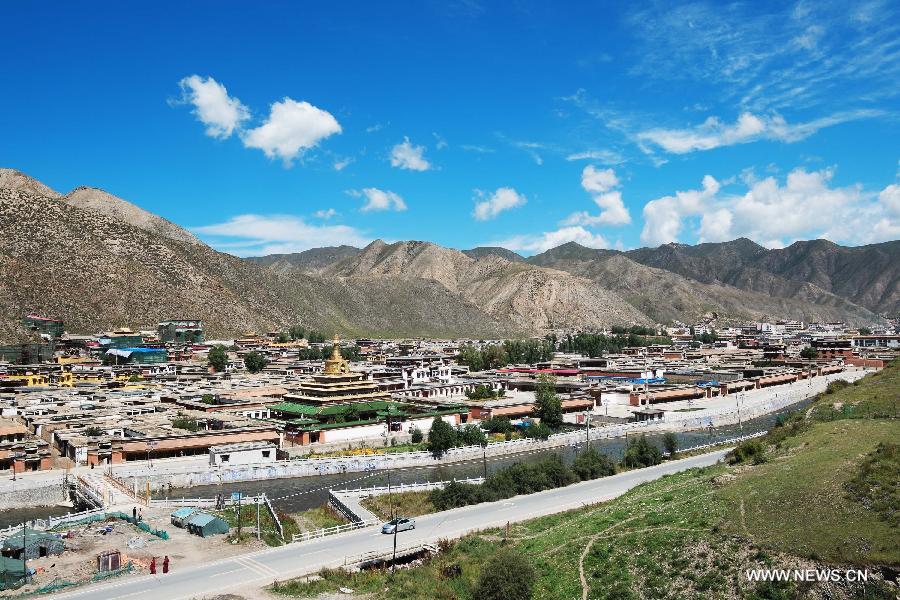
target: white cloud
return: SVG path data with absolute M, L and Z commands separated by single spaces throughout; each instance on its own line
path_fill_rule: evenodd
M 243 133 L 242 138 L 245 147 L 261 149 L 270 158 L 279 157 L 287 164 L 307 150 L 314 147 L 322 140 L 334 134 L 342 133 L 341 127 L 333 115 L 304 101 L 299 102 L 285 96 L 282 101 L 273 103 L 267 120 L 260 126 Z
M 352 157 L 346 157 L 335 160 L 333 167 L 336 171 L 341 171 L 349 165 L 355 161 Z
M 618 165 L 625 161 L 620 154 L 615 151 L 604 149 L 598 150 L 591 150 L 577 153 L 573 153 L 566 156 L 566 161 L 592 160 L 607 164 Z
M 202 237 L 215 248 L 240 256 L 249 256 L 297 252 L 317 247 L 340 245 L 344 244 L 361 247 L 369 243 L 372 239 L 353 227 L 342 225 L 329 225 L 317 226 L 309 224 L 299 217 L 288 215 L 264 215 L 246 214 L 233 217 L 225 222 L 191 228 L 192 231 Z
M 489 153 L 493 153 L 496 151 L 494 149 L 489 147 L 477 145 L 468 144 L 464 144 L 459 147 L 462 149 L 469 152 L 473 152 L 483 154 Z
M 447 142 L 439 133 L 433 132 L 433 136 L 435 139 L 435 147 L 438 151 L 448 146 Z
M 182 92 L 181 103 L 189 103 L 193 105 L 193 112 L 199 121 L 206 125 L 206 134 L 214 138 L 223 139 L 230 137 L 235 130 L 240 128 L 242 123 L 250 118 L 250 110 L 236 98 L 230 97 L 225 87 L 211 77 L 203 78 L 197 75 L 192 75 L 179 81 Z
M 645 223 L 641 235 L 641 240 L 646 244 L 652 246 L 678 241 L 678 237 L 682 227 L 682 218 L 702 214 L 709 200 L 713 199 L 721 186 L 712 176 L 706 175 L 703 180 L 703 188 L 699 190 L 677 191 L 674 196 L 667 196 L 648 202 L 643 209 Z
M 650 153 L 647 143 L 655 145 L 670 153 L 679 154 L 706 150 L 765 139 L 787 142 L 795 142 L 806 138 L 823 128 L 850 121 L 882 115 L 880 110 L 858 110 L 839 113 L 802 123 L 790 124 L 780 115 L 757 116 L 749 112 L 742 113 L 734 124 L 728 124 L 713 116 L 708 118 L 701 124 L 691 128 L 679 129 L 656 128 L 637 133 L 636 139 L 643 150 Z
M 588 165 L 583 169 L 581 183 L 584 190 L 592 194 L 592 199 L 601 210 L 600 215 L 592 215 L 586 211 L 575 212 L 560 223 L 569 226 L 581 225 L 586 226 L 611 225 L 624 225 L 631 222 L 630 214 L 622 199 L 621 192 L 613 189 L 621 184 L 613 169 L 598 169 L 592 165 Z
M 517 252 L 534 253 L 542 252 L 568 242 L 574 242 L 590 248 L 608 248 L 610 243 L 601 235 L 592 233 L 583 227 L 579 226 L 567 226 L 557 230 L 533 235 L 521 235 L 488 244 L 501 246 Z
M 648 202 L 644 208 L 644 227 L 640 239 L 649 246 L 680 241 L 681 232 L 686 222 L 695 227 L 696 241 L 723 241 L 745 236 L 769 247 L 780 247 L 798 239 L 825 238 L 836 242 L 855 244 L 880 242 L 897 238 L 900 234 L 900 189 L 895 183 L 878 192 L 866 192 L 860 185 L 832 188 L 833 169 L 808 172 L 798 167 L 790 172 L 782 185 L 775 177 L 744 180 L 746 191 L 740 194 L 720 194 L 720 184 L 708 174 L 704 179 L 702 189 L 685 191 Z
M 884 207 L 892 214 L 900 218 L 900 185 L 896 184 L 891 184 L 879 193 L 879 200 Z
M 408 137 L 404 137 L 404 141 L 394 146 L 391 151 L 390 161 L 392 166 L 408 170 L 425 171 L 431 168 L 430 163 L 424 158 L 425 147 L 413 145 L 410 141 Z
M 338 212 L 333 208 L 319 210 L 314 213 L 314 216 L 320 219 L 327 220 L 332 218 L 338 215 Z
M 586 191 L 599 193 L 606 192 L 618 186 L 620 182 L 613 169 L 598 170 L 592 165 L 587 165 L 582 172 L 582 186 Z
M 392 211 L 405 211 L 407 207 L 402 197 L 391 191 L 385 191 L 375 188 L 365 188 L 361 190 L 350 190 L 346 193 L 354 197 L 361 198 L 365 198 L 366 201 L 360 210 L 363 212 L 394 210 Z
M 473 214 L 476 220 L 482 221 L 492 219 L 502 212 L 508 210 L 522 206 L 527 202 L 525 196 L 518 193 L 515 189 L 507 187 L 501 187 L 491 194 L 487 194 L 477 189 L 476 194 L 482 200 L 477 202 Z

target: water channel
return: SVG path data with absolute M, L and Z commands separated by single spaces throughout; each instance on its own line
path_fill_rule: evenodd
M 512 455 L 447 464 L 393 470 L 389 473 L 384 470 L 338 475 L 325 475 L 178 488 L 174 488 L 166 495 L 171 498 L 202 498 L 235 492 L 253 495 L 264 492 L 278 509 L 287 513 L 294 513 L 322 505 L 328 500 L 328 488 L 353 488 L 387 485 L 389 476 L 391 485 L 470 478 L 482 476 L 517 462 L 533 462 L 558 453 L 566 463 L 571 462 L 579 450 L 585 447 L 585 441 L 569 446 Z M 806 407 L 812 402 L 810 398 L 775 412 L 744 422 L 741 426 L 737 424 L 704 430 L 676 432 L 679 448 L 685 448 L 715 442 L 770 429 L 779 415 Z M 0 529 L 33 519 L 65 514 L 71 510 L 61 507 L 33 507 L 0 511 Z M 602 428 L 591 428 L 591 446 L 617 460 L 622 458 L 626 442 L 625 438 L 602 439 Z M 652 443 L 662 448 L 662 432 L 646 435 Z

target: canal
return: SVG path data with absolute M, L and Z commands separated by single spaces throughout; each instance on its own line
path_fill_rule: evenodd
M 280 511 L 293 513 L 320 506 L 327 501 L 329 488 L 353 488 L 387 485 L 389 476 L 391 485 L 451 480 L 483 476 L 514 463 L 538 461 L 552 454 L 560 455 L 565 462 L 570 463 L 587 440 L 575 445 L 512 455 L 447 464 L 393 470 L 389 473 L 383 470 L 364 473 L 352 473 L 259 481 L 255 481 L 172 489 L 167 496 L 171 498 L 213 497 L 219 494 L 229 495 L 233 492 L 241 492 L 247 495 L 266 493 Z M 808 406 L 811 400 L 805 400 L 779 411 L 736 425 L 716 427 L 709 430 L 676 432 L 679 448 L 687 448 L 737 437 L 771 429 L 779 415 Z M 624 456 L 625 438 L 600 439 L 591 439 L 591 446 L 618 461 Z M 647 434 L 648 439 L 661 448 L 663 433 Z M 602 435 L 602 429 L 592 428 L 591 435 Z
M 319 506 L 327 501 L 329 488 L 352 488 L 387 485 L 389 476 L 391 485 L 451 480 L 482 476 L 515 463 L 537 461 L 556 453 L 568 464 L 584 446 L 586 441 L 569 446 L 512 455 L 440 465 L 417 467 L 387 471 L 377 471 L 246 482 L 171 489 L 166 496 L 172 498 L 189 498 L 208 497 L 235 492 L 253 495 L 263 492 L 268 495 L 278 509 L 287 513 L 295 513 Z M 779 415 L 803 408 L 811 403 L 808 399 L 767 415 L 744 422 L 742 426 L 735 425 L 716 427 L 709 430 L 676 432 L 679 449 L 715 442 L 770 429 Z M 0 511 L 0 529 L 34 519 L 63 515 L 72 510 L 62 507 L 34 507 Z M 592 438 L 591 446 L 618 461 L 623 457 L 626 438 Z M 662 448 L 662 432 L 646 435 L 652 443 Z M 592 428 L 592 436 L 602 436 L 602 428 Z

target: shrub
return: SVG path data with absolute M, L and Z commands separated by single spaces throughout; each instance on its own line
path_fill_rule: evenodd
M 765 445 L 759 439 L 750 439 L 741 443 L 730 452 L 726 457 L 727 462 L 732 465 L 750 462 L 754 464 L 759 464 L 765 461 Z
M 643 434 L 636 438 L 632 437 L 629 441 L 624 455 L 623 462 L 626 467 L 644 467 L 659 464 L 662 460 L 662 453 L 658 448 L 649 442 Z
M 900 444 L 888 443 L 879 443 L 875 451 L 867 456 L 860 466 L 857 474 L 845 486 L 850 496 L 868 509 L 873 511 L 893 527 L 900 527 L 900 481 L 897 476 L 900 471 Z
M 456 432 L 456 440 L 459 445 L 468 446 L 487 445 L 487 439 L 483 430 L 478 426 L 474 424 L 469 424 L 464 427 L 458 428 Z
M 522 433 L 524 437 L 544 440 L 548 439 L 552 432 L 550 428 L 542 422 L 540 423 L 536 423 L 532 422 L 528 427 L 524 428 Z
M 482 428 L 491 433 L 505 433 L 510 432 L 514 429 L 509 418 L 504 416 L 499 416 L 497 417 L 493 417 L 489 419 L 483 420 L 481 424 Z
M 216 372 L 220 372 L 224 371 L 228 363 L 228 356 L 225 347 L 221 345 L 216 345 L 210 350 L 208 358 L 209 365 L 213 367 Z
M 839 391 L 844 389 L 850 386 L 850 383 L 843 379 L 839 379 L 829 383 L 826 388 L 825 393 L 828 394 L 832 394 Z
M 678 443 L 677 436 L 672 432 L 667 432 L 663 437 L 663 446 L 665 450 L 668 454 L 670 458 L 674 458 L 677 452 L 678 447 Z
M 410 430 L 411 439 L 412 443 L 417 444 L 421 443 L 424 439 L 424 435 L 421 430 L 417 427 L 412 427 Z
M 173 418 L 171 422 L 173 428 L 182 429 L 193 432 L 199 431 L 199 425 L 196 419 L 183 416 Z
M 615 474 L 615 464 L 607 455 L 590 448 L 579 454 L 573 462 L 572 469 L 577 477 L 583 481 L 611 475 Z
M 552 429 L 557 429 L 562 426 L 563 421 L 561 401 L 555 390 L 555 379 L 546 375 L 541 375 L 537 384 L 535 392 L 535 406 L 533 410 L 534 416 L 540 420 L 542 424 Z
M 485 563 L 473 593 L 473 599 L 478 600 L 500 600 L 515 599 L 524 600 L 531 597 L 537 574 L 533 566 L 525 557 L 509 548 L 500 548 Z

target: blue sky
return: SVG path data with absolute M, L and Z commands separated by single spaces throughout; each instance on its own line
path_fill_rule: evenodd
M 102 3 L 22 2 L 6 6 L 2 70 L 0 166 L 20 169 L 63 193 L 80 184 L 100 187 L 195 231 L 216 248 L 239 255 L 297 251 L 316 246 L 418 238 L 458 248 L 498 243 L 528 255 L 571 240 L 593 247 L 629 248 L 671 242 L 721 241 L 744 235 L 773 248 L 816 236 L 857 245 L 900 238 L 900 100 L 900 9 L 896 2 L 712 3 L 641 3 L 467 2 L 304 4 L 289 2 Z

